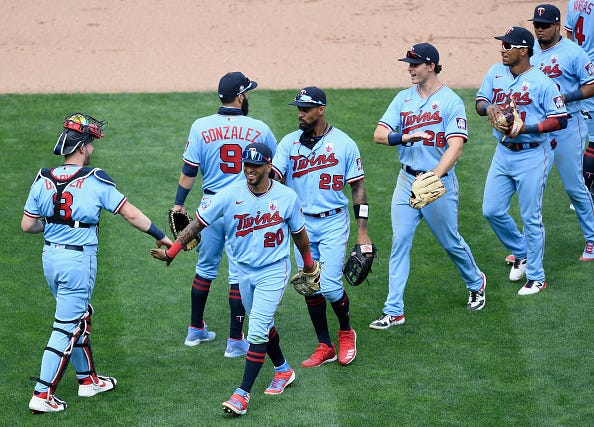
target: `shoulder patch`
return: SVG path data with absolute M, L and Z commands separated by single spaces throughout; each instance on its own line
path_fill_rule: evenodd
M 93 169 L 93 174 L 101 181 L 114 186 L 115 187 L 117 186 L 116 185 L 114 181 L 110 178 L 106 172 L 101 169 L 97 168 Z

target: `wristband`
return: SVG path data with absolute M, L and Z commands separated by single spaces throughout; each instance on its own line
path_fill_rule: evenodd
M 388 133 L 388 144 L 391 146 L 401 145 L 403 141 L 402 142 L 402 138 L 403 134 L 392 131 Z
M 539 133 L 539 131 L 538 124 L 534 124 L 526 125 L 525 123 L 525 129 L 524 133 L 527 134 Z
M 155 239 L 160 241 L 161 240 L 165 237 L 165 233 L 161 230 L 153 223 L 151 221 L 151 224 L 149 228 L 146 232 L 148 234 L 155 238 Z
M 486 115 L 487 115 L 487 109 L 490 104 L 486 102 L 484 103 L 483 104 L 481 108 L 483 114 Z
M 178 205 L 183 206 L 188 195 L 191 189 L 187 189 L 178 184 L 178 186 L 175 198 L 174 205 Z
M 355 204 L 353 207 L 354 212 L 355 216 L 355 219 L 368 219 L 369 215 L 369 206 L 366 204 Z
M 304 263 L 304 268 L 308 268 L 308 269 L 313 266 L 313 260 L 311 254 L 311 252 L 309 252 L 303 255 L 302 256 Z
M 171 247 L 165 251 L 165 253 L 168 257 L 172 259 L 176 257 L 176 255 L 184 248 L 178 240 L 174 241 Z
M 578 89 L 564 95 L 565 103 L 568 103 L 576 101 L 584 99 L 583 98 L 583 94 L 579 87 Z

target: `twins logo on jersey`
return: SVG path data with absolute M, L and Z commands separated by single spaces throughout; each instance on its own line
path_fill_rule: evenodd
M 297 178 L 317 170 L 328 168 L 338 165 L 339 161 L 335 156 L 334 151 L 329 154 L 320 154 L 316 156 L 314 152 L 310 157 L 304 157 L 300 155 L 296 156 L 290 156 L 292 163 L 293 178 Z
M 551 78 L 555 78 L 559 77 L 563 74 L 561 69 L 559 68 L 559 64 L 557 63 L 557 59 L 554 55 L 551 58 L 551 63 L 555 65 L 552 66 L 541 63 L 540 69 L 544 74 Z
M 522 93 L 518 92 L 513 92 L 513 88 L 509 90 L 509 93 L 505 93 L 503 89 L 495 88 L 493 89 L 493 93 L 492 104 L 502 104 L 508 102 L 512 97 L 516 104 L 517 105 L 528 105 L 532 103 L 529 94 L 529 90 L 530 88 L 528 82 L 523 82 L 521 86 Z
M 435 125 L 440 124 L 443 120 L 438 110 L 433 112 L 424 112 L 421 110 L 419 114 L 415 114 L 409 111 L 405 111 L 401 112 L 402 128 L 404 133 L 409 133 L 416 129 Z
M 249 213 L 241 214 L 235 214 L 234 219 L 238 220 L 237 229 L 235 236 L 240 237 L 245 236 L 257 230 L 264 229 L 264 228 L 277 226 L 283 224 L 284 219 L 276 209 L 272 214 L 271 212 L 261 213 L 259 210 L 256 215 L 252 217 Z M 277 203 L 274 201 L 270 204 L 276 207 Z

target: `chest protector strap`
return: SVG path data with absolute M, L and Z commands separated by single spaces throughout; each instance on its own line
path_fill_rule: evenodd
M 56 194 L 54 200 L 54 213 L 52 216 L 45 219 L 47 223 L 60 224 L 67 225 L 74 228 L 88 228 L 95 224 L 85 223 L 64 218 L 60 213 L 60 209 L 63 191 L 70 183 L 78 179 L 86 177 L 96 170 L 93 168 L 82 167 L 74 174 L 65 180 L 61 180 L 55 177 L 52 173 L 53 169 L 49 168 L 43 169 L 40 171 L 40 175 L 54 183 L 56 190 Z

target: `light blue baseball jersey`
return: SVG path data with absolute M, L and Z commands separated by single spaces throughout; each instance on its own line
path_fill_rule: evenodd
M 276 138 L 268 126 L 263 121 L 239 114 L 217 114 L 197 119 L 192 125 L 183 155 L 183 161 L 187 164 L 194 167 L 200 167 L 202 178 L 202 189 L 216 193 L 232 183 L 245 179 L 242 167 L 242 151 L 249 143 L 265 143 L 274 154 L 276 150 Z
M 510 72 L 509 67 L 501 63 L 497 63 L 491 67 L 487 73 L 477 94 L 476 101 L 484 101 L 494 104 L 505 104 L 510 96 L 513 97 L 522 119 L 526 125 L 537 124 L 549 117 L 563 117 L 567 114 L 565 106 L 559 90 L 553 81 L 536 68 L 532 67 L 523 73 L 515 76 Z M 514 143 L 542 143 L 548 139 L 537 133 L 531 134 L 522 133 L 515 138 L 506 138 L 505 142 Z M 493 135 L 499 142 L 504 134 L 493 128 Z
M 567 10 L 565 29 L 572 32 L 574 41 L 586 51 L 590 60 L 594 62 L 594 2 L 585 0 L 569 0 Z M 594 99 L 590 98 L 582 101 L 583 109 L 590 111 L 594 111 Z
M 198 221 L 207 226 L 223 216 L 227 240 L 231 241 L 233 249 L 233 257 L 238 263 L 247 264 L 254 268 L 271 264 L 290 255 L 290 233 L 298 233 L 306 226 L 297 195 L 292 189 L 272 180 L 272 184 L 266 193 L 257 196 L 249 190 L 246 182 L 237 183 L 225 189 L 208 199 L 204 199 L 196 212 Z
M 127 200 L 125 196 L 118 191 L 114 182 L 105 172 L 98 168 L 89 169 L 89 173 L 73 181 L 64 188 L 61 199 L 60 212 L 65 219 L 90 224 L 96 224 L 86 228 L 75 228 L 65 224 L 45 223 L 44 236 L 45 240 L 55 243 L 81 246 L 98 244 L 97 227 L 100 217 L 101 209 L 106 209 L 116 215 Z M 51 217 L 54 213 L 54 204 L 53 200 L 57 190 L 52 180 L 42 176 L 41 169 L 32 185 L 24 209 L 24 214 L 33 218 Z M 79 171 L 80 167 L 75 165 L 64 165 L 51 170 L 52 175 L 62 181 L 66 181 L 74 174 Z
M 296 191 L 305 213 L 310 214 L 317 214 L 339 208 L 344 208 L 348 204 L 348 200 L 343 191 L 345 185 L 364 178 L 364 173 L 359 150 L 355 142 L 346 133 L 332 126 L 325 135 L 310 149 L 300 143 L 300 137 L 303 131 L 299 130 L 290 133 L 283 138 L 279 144 L 272 163 L 274 170 L 286 179 L 286 185 Z
M 534 54 L 531 58 L 531 64 L 539 69 L 546 75 L 554 81 L 562 94 L 566 94 L 574 91 L 586 84 L 590 84 L 594 83 L 594 66 L 586 53 L 581 47 L 569 40 L 562 37 L 560 41 L 553 46 L 545 50 L 541 49 L 540 45 L 536 41 L 534 47 Z M 571 114 L 578 112 L 582 110 L 582 101 L 577 101 L 566 104 L 567 111 Z
M 430 135 L 429 139 L 406 146 L 398 145 L 399 158 L 402 163 L 416 170 L 425 171 L 434 169 L 448 147 L 447 140 L 452 137 L 457 136 L 461 137 L 466 141 L 468 137 L 466 113 L 462 99 L 449 88 L 443 85 L 426 99 L 420 96 L 416 85 L 397 93 L 380 120 L 378 124 L 391 130 L 406 134 L 424 131 Z M 450 172 L 454 172 L 453 166 Z

